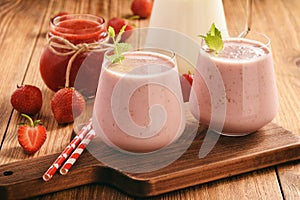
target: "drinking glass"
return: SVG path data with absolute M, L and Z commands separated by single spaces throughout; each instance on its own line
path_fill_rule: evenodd
M 231 136 L 242 136 L 256 131 L 271 121 L 275 116 L 277 112 L 278 102 L 270 39 L 264 34 L 251 31 L 247 33 L 246 37 L 239 37 L 240 31 L 233 31 L 227 32 L 223 31 L 221 34 L 227 36 L 223 38 L 224 44 L 224 48 L 218 53 L 213 52 L 208 49 L 203 39 L 202 42 L 202 48 L 207 51 L 200 51 L 198 62 L 191 93 L 190 100 L 191 113 L 203 124 L 208 125 L 215 123 L 222 126 L 219 132 L 224 135 Z M 222 88 L 223 93 L 211 88 L 213 88 Z M 215 79 L 218 75 L 222 79 Z
M 93 115 L 92 119 L 95 132 L 106 144 L 123 152 L 140 153 L 152 152 L 160 149 L 170 144 L 180 137 L 185 127 L 185 114 L 182 95 L 174 52 L 168 50 L 152 48 L 145 48 L 126 52 L 123 54 L 125 59 L 118 63 L 113 63 L 107 58 L 115 52 L 111 51 L 106 51 L 94 104 Z

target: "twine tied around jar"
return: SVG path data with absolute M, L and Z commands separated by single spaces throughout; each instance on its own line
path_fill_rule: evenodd
M 98 52 L 105 51 L 112 47 L 113 47 L 113 45 L 108 43 L 108 37 L 104 38 L 103 41 L 99 42 L 89 43 L 81 43 L 76 45 L 72 43 L 68 40 L 62 37 L 58 36 L 50 36 L 52 37 L 47 37 L 48 47 L 51 52 L 57 55 L 62 56 L 67 56 L 72 55 L 68 62 L 67 68 L 66 71 L 66 76 L 65 87 L 69 87 L 70 72 L 71 70 L 72 64 L 75 59 L 80 53 L 87 52 Z M 58 48 L 64 50 L 66 50 L 62 52 L 61 52 L 55 49 Z

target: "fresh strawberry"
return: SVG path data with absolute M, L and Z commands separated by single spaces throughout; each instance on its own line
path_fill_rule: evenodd
M 133 0 L 133 1 L 131 5 L 131 9 L 134 15 L 137 15 L 141 17 L 142 18 L 146 18 L 150 17 L 152 11 L 153 1 L 154 0 Z
M 41 125 L 40 126 L 41 122 L 40 120 L 33 121 L 29 116 L 25 114 L 21 114 L 22 116 L 26 118 L 30 121 L 30 125 L 23 125 L 19 126 L 18 131 L 18 140 L 19 144 L 23 147 L 24 151 L 28 153 L 28 154 L 32 154 L 39 150 L 44 143 L 46 139 L 47 136 L 45 127 Z
M 78 91 L 73 88 L 64 88 L 59 90 L 58 90 L 52 98 L 51 103 L 51 108 L 55 118 L 58 123 L 61 124 L 69 123 L 73 122 L 75 118 L 81 114 L 85 108 L 85 102 L 84 98 Z
M 193 74 L 190 73 L 190 71 L 187 73 L 183 74 L 180 76 L 180 80 L 182 92 L 184 102 L 188 102 L 189 100 L 190 95 L 191 87 L 193 80 Z
M 23 113 L 30 115 L 34 115 L 39 112 L 42 106 L 42 94 L 39 88 L 35 86 L 31 85 L 25 85 L 21 86 L 17 86 L 19 87 L 12 93 L 10 101 L 14 109 L 16 109 L 18 112 Z
M 122 18 L 112 17 L 114 18 L 112 18 L 108 21 L 108 25 L 107 27 L 111 26 L 114 30 L 116 35 L 118 34 L 123 26 L 126 25 L 125 31 L 122 36 L 121 39 L 122 42 L 126 41 L 131 34 L 131 32 L 129 31 L 133 30 L 133 26 L 126 20 Z
M 189 70 L 188 73 L 186 73 L 182 75 L 190 84 L 191 86 L 193 82 L 193 76 L 190 72 Z

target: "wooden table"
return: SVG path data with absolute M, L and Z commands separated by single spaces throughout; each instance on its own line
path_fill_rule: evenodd
M 0 165 L 30 158 L 61 152 L 68 143 L 72 132 L 72 124 L 67 126 L 61 126 L 56 123 L 52 115 L 49 105 L 50 100 L 54 93 L 45 86 L 39 74 L 39 60 L 43 48 L 46 42 L 45 35 L 49 27 L 49 19 L 55 13 L 62 11 L 73 13 L 88 13 L 100 15 L 107 19 L 116 16 L 123 16 L 131 14 L 130 7 L 131 0 L 92 0 L 88 1 L 84 0 L 0 0 L 0 65 L 3 70 L 0 76 L 0 104 L 1 108 L 0 121 Z M 300 5 L 299 0 L 254 0 L 253 29 L 267 34 L 271 37 L 279 97 L 280 105 L 278 114 L 274 120 L 274 122 L 291 131 L 300 135 L 300 30 Z M 300 160 L 224 179 L 165 194 L 151 199 L 300 199 Z M 22 121 L 20 114 L 13 109 L 10 103 L 10 96 L 18 84 L 32 84 L 41 88 L 43 95 L 44 103 L 40 113 L 36 117 L 41 119 L 48 130 L 48 137 L 45 144 L 38 152 L 31 156 L 24 154 L 17 140 L 17 124 Z M 95 184 L 80 187 L 41 196 L 35 199 L 134 199 L 111 187 Z M 230 29 L 236 29 L 244 25 L 245 17 L 245 0 L 223 0 L 227 22 Z M 138 27 L 148 26 L 148 20 L 135 21 Z

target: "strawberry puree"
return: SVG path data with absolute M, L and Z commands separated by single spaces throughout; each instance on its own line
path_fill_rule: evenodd
M 75 45 L 83 43 L 92 43 L 104 40 L 107 36 L 105 23 L 103 18 L 91 15 L 63 15 L 55 18 L 51 21 L 50 28 L 48 35 L 49 37 L 58 36 L 63 38 Z M 95 93 L 101 68 L 103 57 L 103 52 L 83 52 L 78 54 L 72 64 L 69 86 L 74 86 L 85 94 L 91 94 Z M 73 54 L 64 56 L 62 55 L 58 55 L 52 52 L 47 45 L 40 59 L 40 73 L 45 83 L 51 90 L 56 91 L 65 85 L 66 68 L 70 59 Z M 58 48 L 54 48 L 60 53 L 69 51 L 69 50 Z M 79 77 L 76 77 L 79 72 Z M 62 43 L 60 40 L 58 43 Z
M 178 74 L 176 68 L 176 63 L 161 54 L 149 52 L 134 52 L 125 54 L 125 60 L 120 64 L 114 64 L 109 66 L 103 71 L 101 75 L 94 105 L 93 122 L 93 126 L 97 133 L 108 145 L 116 147 L 119 149 L 134 152 L 148 152 L 157 150 L 169 144 L 175 140 L 182 134 L 185 124 L 183 105 Z M 142 65 L 147 66 L 141 71 L 136 71 Z M 161 71 L 157 71 L 157 64 L 161 66 Z M 160 108 L 154 107 L 158 105 L 162 106 Z
M 224 48 L 217 56 L 212 54 L 208 57 L 203 54 L 199 56 L 201 73 L 206 73 L 210 80 L 215 78 L 209 68 L 210 62 L 215 63 L 222 77 L 225 89 L 226 96 L 226 100 L 218 99 L 216 101 L 215 108 L 217 109 L 220 105 L 225 103 L 226 109 L 225 123 L 223 130 L 223 134 L 228 135 L 244 135 L 256 131 L 271 121 L 276 114 L 278 102 L 272 56 L 270 49 L 264 46 L 260 43 L 245 39 L 238 38 L 234 39 L 229 39 L 224 41 Z M 192 95 L 190 100 L 192 107 L 191 111 L 200 122 L 204 124 L 209 124 L 211 119 L 212 106 L 210 93 L 203 78 L 197 72 L 194 77 L 194 81 L 192 89 L 195 93 L 198 101 Z M 197 113 L 197 103 L 200 108 Z

